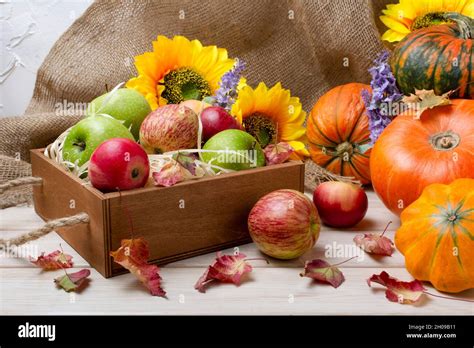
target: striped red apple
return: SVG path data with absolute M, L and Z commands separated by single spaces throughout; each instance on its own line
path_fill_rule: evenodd
M 199 123 L 198 117 L 194 111 L 183 105 L 168 104 L 158 108 L 147 116 L 141 125 L 140 132 L 140 143 L 148 153 L 160 154 L 165 152 L 183 149 L 191 149 L 197 147 L 197 143 Z
M 354 184 L 332 181 L 321 183 L 315 190 L 313 196 L 313 200 L 318 210 L 322 222 L 326 225 L 334 227 L 352 227 L 361 221 L 364 217 L 368 208 L 368 200 L 365 191 L 360 187 Z
M 264 253 L 272 257 L 280 259 L 292 259 L 300 256 L 313 247 L 319 236 L 320 229 L 319 218 L 317 210 L 310 199 L 300 192 L 294 190 L 282 189 L 270 193 L 261 198 L 252 209 L 248 218 L 248 226 L 251 237 L 259 249 Z

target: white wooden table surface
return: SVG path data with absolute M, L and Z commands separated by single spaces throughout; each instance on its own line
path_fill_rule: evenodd
M 306 259 L 325 258 L 326 246 L 351 247 L 353 238 L 357 233 L 370 232 L 382 232 L 388 221 L 393 221 L 386 235 L 393 240 L 394 232 L 399 225 L 399 220 L 385 208 L 373 192 L 369 192 L 369 210 L 364 221 L 354 228 L 342 231 L 331 229 L 323 226 L 316 247 L 300 258 L 292 261 L 280 261 L 271 259 L 269 265 L 259 261 L 252 262 L 254 269 L 239 287 L 232 284 L 214 284 L 209 286 L 206 293 L 200 293 L 194 289 L 194 284 L 209 264 L 214 261 L 215 254 L 209 254 L 170 264 L 162 267 L 160 272 L 168 298 L 152 297 L 131 273 L 107 279 L 91 268 L 90 284 L 80 293 L 67 293 L 57 288 L 52 280 L 64 271 L 43 272 L 24 258 L 0 255 L 0 314 L 14 315 L 55 314 L 163 314 L 179 315 L 200 314 L 224 314 L 349 315 L 474 315 L 474 307 L 471 303 L 426 297 L 416 305 L 403 305 L 386 301 L 383 289 L 376 284 L 371 289 L 365 281 L 373 274 L 385 270 L 392 276 L 405 280 L 413 279 L 405 269 L 403 256 L 397 251 L 390 257 L 375 258 L 365 254 L 362 260 L 355 259 L 340 266 L 347 280 L 336 290 L 329 285 L 314 283 L 311 279 L 298 276 Z M 16 207 L 0 211 L 0 233 L 3 238 L 13 237 L 42 225 L 43 221 L 36 215 L 32 207 Z M 89 264 L 54 232 L 32 243 L 26 250 L 48 253 L 58 249 L 60 242 L 65 252 L 73 256 L 74 268 L 67 271 L 72 272 L 84 268 L 90 268 Z M 252 243 L 240 247 L 240 251 L 250 258 L 263 256 Z M 454 296 L 474 299 L 474 289 Z M 339 258 L 326 258 L 333 265 L 347 259 L 346 255 Z M 433 293 L 439 293 L 426 283 L 426 288 Z M 231 254 L 233 249 L 223 251 Z

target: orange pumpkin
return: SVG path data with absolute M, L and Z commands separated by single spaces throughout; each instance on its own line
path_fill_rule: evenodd
M 474 100 L 457 99 L 452 101 L 451 105 L 438 107 L 424 111 L 419 120 L 413 118 L 413 113 L 408 112 L 395 118 L 382 133 L 372 149 L 371 160 L 371 169 L 372 183 L 375 191 L 387 207 L 394 213 L 399 215 L 403 209 L 416 200 L 427 185 L 434 183 L 449 183 L 458 178 L 474 178 Z
M 405 257 L 406 268 L 414 278 L 424 281 L 430 281 L 437 290 L 448 292 L 459 292 L 467 289 L 474 288 L 474 179 L 457 179 L 449 185 L 437 184 L 430 184 L 418 199 L 404 210 L 401 215 L 401 226 L 395 234 L 395 243 L 397 248 Z
M 370 183 L 370 170 L 369 165 L 370 149 L 365 152 L 361 149 L 361 145 L 370 143 L 369 125 L 364 103 L 361 97 L 361 93 L 363 89 L 371 90 L 368 85 L 357 83 L 350 83 L 333 88 L 321 97 L 313 107 L 307 122 L 307 137 L 309 144 L 309 150 L 312 160 L 319 165 L 336 174 L 354 177 L 364 184 Z

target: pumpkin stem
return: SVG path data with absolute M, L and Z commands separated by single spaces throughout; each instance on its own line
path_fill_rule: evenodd
M 455 22 L 458 26 L 461 36 L 461 38 L 466 39 L 474 39 L 474 19 L 456 12 L 447 12 L 442 15 L 445 19 L 447 21 L 451 21 Z
M 451 131 L 442 132 L 432 135 L 429 140 L 433 148 L 438 151 L 447 151 L 451 150 L 455 148 L 459 145 L 461 139 L 458 134 Z
M 343 158 L 346 161 L 348 161 L 351 157 L 354 151 L 354 148 L 352 144 L 346 141 L 336 146 L 336 155 Z

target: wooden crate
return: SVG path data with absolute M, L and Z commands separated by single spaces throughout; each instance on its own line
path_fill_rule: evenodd
M 90 223 L 57 230 L 62 238 L 66 241 L 104 277 L 110 277 L 124 272 L 123 268 L 112 260 L 108 253 L 119 248 L 121 240 L 133 237 L 144 237 L 148 241 L 150 248 L 150 263 L 163 264 L 251 242 L 247 228 L 247 217 L 252 207 L 260 197 L 274 190 L 285 188 L 304 191 L 304 163 L 297 161 L 179 183 L 172 187 L 149 187 L 121 192 L 103 193 L 82 181 L 55 162 L 44 156 L 42 149 L 31 150 L 32 171 L 34 176 L 43 178 L 43 184 L 34 187 L 34 200 L 35 210 L 42 219 L 47 220 L 73 215 L 83 211 L 90 215 Z M 129 212 L 133 226 L 133 236 L 131 230 L 125 209 Z

